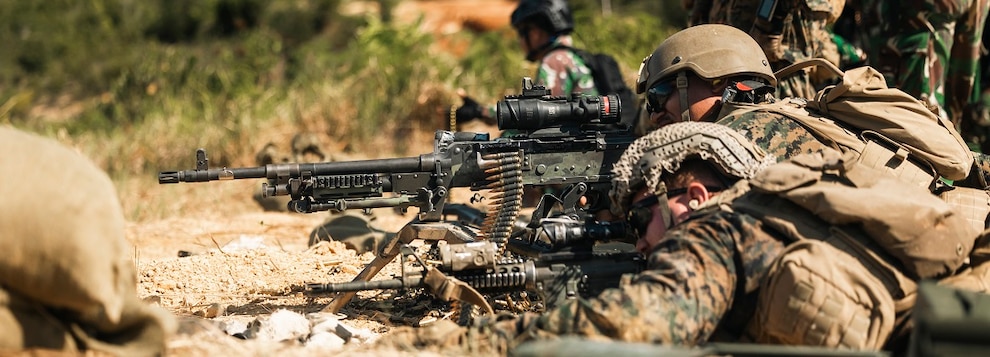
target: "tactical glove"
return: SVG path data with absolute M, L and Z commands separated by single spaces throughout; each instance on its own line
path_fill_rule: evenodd
M 485 117 L 485 108 L 472 98 L 467 96 L 462 96 L 464 104 L 456 110 L 455 114 L 456 122 L 459 123 L 463 123 L 472 120 Z

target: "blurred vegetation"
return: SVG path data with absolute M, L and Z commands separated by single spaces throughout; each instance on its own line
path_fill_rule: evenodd
M 466 31 L 441 36 L 421 29 L 422 22 L 390 21 L 394 17 L 373 10 L 345 16 L 340 10 L 354 0 L 89 0 L 9 0 L 0 2 L 0 40 L 6 47 L 0 54 L 0 122 L 55 138 L 81 150 L 118 180 L 133 175 L 153 176 L 158 170 L 190 168 L 195 148 L 208 148 L 213 165 L 252 166 L 254 152 L 270 141 L 285 145 L 294 133 L 305 130 L 326 135 L 329 152 L 367 152 L 370 157 L 415 154 L 431 145 L 432 131 L 445 126 L 449 106 L 461 104 L 455 90 L 463 88 L 476 98 L 490 103 L 516 91 L 520 78 L 534 73 L 533 64 L 524 61 L 511 28 L 481 33 Z M 600 0 L 573 0 L 577 21 L 576 38 L 578 46 L 616 55 L 632 85 L 640 62 L 661 40 L 682 25 L 684 16 L 677 2 L 611 1 L 612 16 L 603 17 Z M 365 1 L 373 8 L 394 9 L 402 0 Z

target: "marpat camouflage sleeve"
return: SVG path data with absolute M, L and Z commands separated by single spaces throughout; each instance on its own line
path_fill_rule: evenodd
M 762 111 L 751 111 L 738 116 L 725 116 L 715 122 L 723 124 L 741 133 L 767 152 L 776 156 L 779 162 L 799 154 L 818 152 L 827 146 L 815 138 L 815 136 L 799 123 L 783 115 L 775 113 Z
M 720 211 L 683 223 L 667 234 L 649 258 L 648 270 L 623 282 L 619 288 L 606 290 L 596 298 L 573 300 L 542 315 L 527 315 L 510 322 L 504 320 L 496 330 L 513 345 L 529 339 L 565 335 L 580 335 L 591 338 L 693 346 L 708 340 L 719 326 L 745 326 L 745 321 L 735 323 L 722 321 L 731 308 L 749 311 L 733 311 L 730 316 L 748 319 L 752 314 L 751 308 L 735 302 L 752 300 L 739 297 L 755 293 L 770 264 L 783 249 L 783 243 L 763 230 L 761 223 L 751 216 Z

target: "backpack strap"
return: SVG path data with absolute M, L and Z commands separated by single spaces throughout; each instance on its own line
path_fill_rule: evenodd
M 774 73 L 775 78 L 782 79 L 790 76 L 798 71 L 809 67 L 820 66 L 832 72 L 836 77 L 842 77 L 845 73 L 832 63 L 822 58 L 811 58 L 809 59 L 794 63 L 783 68 L 782 68 Z

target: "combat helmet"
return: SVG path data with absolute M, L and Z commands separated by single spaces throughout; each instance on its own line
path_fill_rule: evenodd
M 672 35 L 662 42 L 653 53 L 645 58 L 641 65 L 637 82 L 637 93 L 641 94 L 662 80 L 684 70 L 689 70 L 704 79 L 712 80 L 730 76 L 750 76 L 763 79 L 772 86 L 776 86 L 776 78 L 764 52 L 758 43 L 748 34 L 731 26 L 719 24 L 705 24 L 687 28 Z
M 510 21 L 512 26 L 518 30 L 523 23 L 532 22 L 552 34 L 564 34 L 572 32 L 574 28 L 574 22 L 572 13 L 566 1 L 567 0 L 520 0 L 518 5 L 511 15 Z
M 611 208 L 614 214 L 622 216 L 628 211 L 633 194 L 645 188 L 660 198 L 660 202 L 666 202 L 667 188 L 662 178 L 677 171 L 683 162 L 690 159 L 704 160 L 726 177 L 737 179 L 749 179 L 764 168 L 777 162 L 775 157 L 765 152 L 745 137 L 727 126 L 709 122 L 680 122 L 664 126 L 634 141 L 624 152 L 613 168 L 612 188 L 609 194 L 612 204 Z M 664 219 L 668 227 L 672 224 L 672 218 L 666 205 L 660 204 L 661 211 L 665 211 Z

